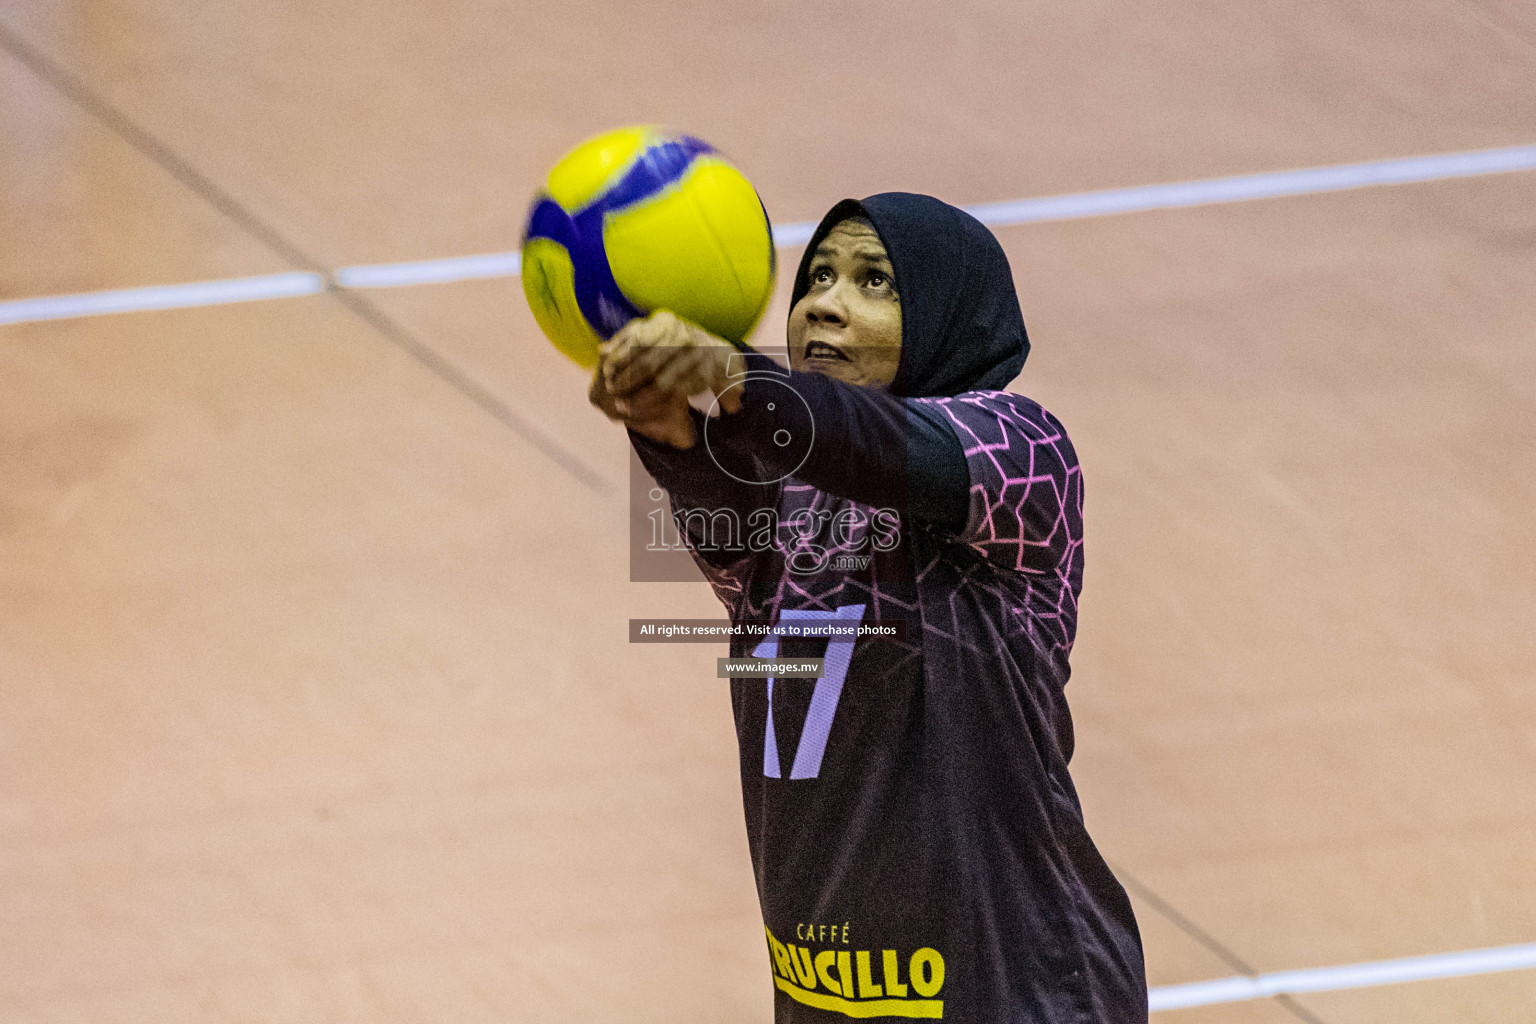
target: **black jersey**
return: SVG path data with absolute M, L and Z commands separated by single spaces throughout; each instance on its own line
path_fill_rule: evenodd
M 747 827 L 779 1023 L 921 1018 L 988 1024 L 1137 1024 L 1148 1016 L 1142 952 L 1129 901 L 1090 841 L 1068 769 L 1074 738 L 1065 696 L 1083 569 L 1082 474 L 1063 425 L 1032 400 L 1002 389 L 1019 373 L 1029 346 L 1005 254 L 987 229 L 968 215 L 929 197 L 890 193 L 834 206 L 809 243 L 792 298 L 803 296 L 810 252 L 833 224 L 856 213 L 871 219 L 891 258 L 902 309 L 901 368 L 889 389 L 857 388 L 817 374 L 790 373 L 749 352 L 741 411 L 710 421 L 694 417 L 706 443 L 684 451 L 635 439 L 641 459 L 671 496 L 679 527 L 703 572 L 735 623 L 775 625 L 777 635 L 733 639 L 732 657 L 823 658 L 819 678 L 736 678 L 731 682 Z M 711 525 L 734 517 L 762 538 L 721 545 Z M 900 635 L 847 635 L 858 624 L 903 627 Z M 804 633 L 844 629 L 832 639 L 806 639 Z M 815 435 L 804 452 L 784 440 Z
M 790 478 L 776 495 L 782 544 L 731 559 L 705 549 L 697 559 L 717 595 L 737 622 L 906 624 L 905 637 L 814 640 L 783 636 L 733 641 L 732 657 L 824 657 L 821 679 L 738 679 L 731 682 L 749 841 L 762 909 L 779 1023 L 922 1017 L 967 1022 L 1132 1022 L 1146 1019 L 1146 993 L 1139 939 L 1127 899 L 1089 840 L 1068 770 L 1074 736 L 1064 696 L 1082 572 L 1081 472 L 1062 424 L 1029 399 L 1007 392 L 975 392 L 920 400 L 949 420 L 964 450 L 970 483 L 969 519 L 957 534 L 911 522 L 893 530 L 893 511 L 843 498 Z M 690 501 L 680 456 L 646 459 L 680 506 Z

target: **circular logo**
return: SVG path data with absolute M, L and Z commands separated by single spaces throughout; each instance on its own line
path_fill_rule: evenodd
M 751 377 L 755 393 L 760 391 L 767 400 L 765 407 L 769 413 L 775 413 L 761 438 L 748 438 L 748 451 L 734 451 L 721 444 L 711 444 L 710 427 L 716 420 L 716 410 L 712 407 L 704 425 L 704 444 L 713 462 L 723 473 L 742 483 L 764 485 L 776 483 L 795 474 L 808 458 L 814 441 L 814 420 L 809 405 L 803 397 L 785 381 L 765 374 Z M 805 410 L 804 426 L 782 425 L 786 417 L 783 410 L 793 408 L 793 402 Z M 776 473 L 751 456 L 757 451 L 771 456 L 774 466 L 791 465 L 786 472 Z M 719 397 L 746 386 L 746 380 L 734 384 L 715 399 L 714 405 L 719 406 Z

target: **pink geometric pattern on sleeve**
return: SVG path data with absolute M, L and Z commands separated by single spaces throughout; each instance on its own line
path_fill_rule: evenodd
M 971 503 L 969 519 L 962 538 L 995 563 L 1023 572 L 1053 572 L 1074 555 L 1082 543 L 1081 471 L 1064 429 L 1055 417 L 1027 398 L 1007 392 L 980 392 L 933 400 L 948 416 L 964 448 L 971 477 Z
M 957 585 L 980 598 L 987 595 L 1028 634 L 1037 650 L 1069 651 L 1075 639 L 1078 596 L 1081 588 L 1083 547 L 1082 476 L 1076 453 L 1061 422 L 1034 401 L 1011 392 L 994 391 L 925 400 L 944 411 L 964 448 L 971 484 L 969 521 L 957 540 L 1001 572 L 966 575 Z M 953 642 L 971 648 L 974 633 L 958 623 Z

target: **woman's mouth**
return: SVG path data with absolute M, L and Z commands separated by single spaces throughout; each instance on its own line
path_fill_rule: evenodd
M 818 359 L 832 361 L 850 361 L 848 356 L 835 347 L 822 341 L 813 340 L 806 343 L 804 357 L 807 362 Z

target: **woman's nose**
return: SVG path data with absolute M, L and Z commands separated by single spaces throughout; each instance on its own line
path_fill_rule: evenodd
M 807 317 L 814 321 L 844 323 L 846 319 L 846 311 L 840 297 L 841 285 L 835 285 L 816 295 L 807 309 Z

